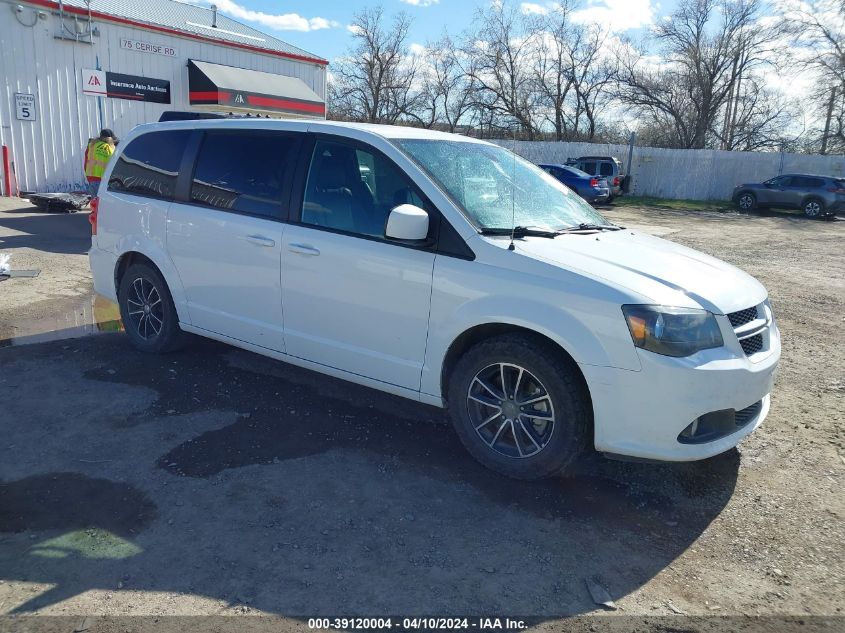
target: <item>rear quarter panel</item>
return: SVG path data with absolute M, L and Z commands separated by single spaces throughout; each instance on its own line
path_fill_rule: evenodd
M 118 267 L 122 257 L 131 252 L 139 253 L 150 259 L 160 270 L 167 284 L 174 302 L 181 323 L 190 323 L 184 290 L 176 270 L 167 252 L 166 236 L 168 213 L 170 204 L 168 201 L 103 190 L 100 200 L 98 215 L 97 247 L 112 253 L 117 257 Z

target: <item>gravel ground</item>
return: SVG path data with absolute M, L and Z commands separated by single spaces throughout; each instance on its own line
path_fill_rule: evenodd
M 559 630 L 559 617 L 603 613 L 591 600 L 584 581 L 595 579 L 608 591 L 622 614 L 637 616 L 696 615 L 715 627 L 729 615 L 835 616 L 817 621 L 834 628 L 844 625 L 843 516 L 845 353 L 845 222 L 812 221 L 788 214 L 746 215 L 614 207 L 605 215 L 740 265 L 768 287 L 783 336 L 783 356 L 768 420 L 736 450 L 698 464 L 626 464 L 586 455 L 572 478 L 533 484 L 509 481 L 479 467 L 464 452 L 439 411 L 211 342 L 196 340 L 187 350 L 162 358 L 132 352 L 120 333 L 47 341 L 96 331 L 86 263 L 85 215 L 50 215 L 9 208 L 0 211 L 0 252 L 11 252 L 15 267 L 42 269 L 39 279 L 0 281 L 0 338 L 35 344 L 0 348 L 0 614 L 83 615 L 274 615 L 278 626 L 295 626 L 314 615 L 458 614 L 535 616 L 542 629 Z

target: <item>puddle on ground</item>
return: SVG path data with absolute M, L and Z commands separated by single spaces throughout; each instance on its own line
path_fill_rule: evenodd
M 118 305 L 100 296 L 89 296 L 69 310 L 63 310 L 42 318 L 24 320 L 3 325 L 0 329 L 0 347 L 4 347 L 52 341 L 89 336 L 94 334 L 123 331 Z

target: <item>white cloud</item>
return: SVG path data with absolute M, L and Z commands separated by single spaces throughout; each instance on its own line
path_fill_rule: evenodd
M 219 10 L 224 13 L 238 19 L 260 24 L 272 29 L 286 31 L 311 31 L 339 27 L 340 23 L 320 17 L 307 18 L 296 13 L 278 14 L 269 14 L 248 9 L 231 0 L 213 0 Z
M 587 7 L 576 11 L 572 14 L 573 21 L 583 23 L 597 23 L 611 32 L 621 32 L 650 25 L 654 22 L 655 8 L 651 0 L 589 0 Z
M 523 2 L 520 6 L 521 12 L 525 15 L 537 14 L 538 15 L 546 15 L 550 9 L 541 5 L 535 3 Z
M 439 2 L 439 0 L 400 0 L 400 2 L 414 6 L 424 7 L 428 7 Z

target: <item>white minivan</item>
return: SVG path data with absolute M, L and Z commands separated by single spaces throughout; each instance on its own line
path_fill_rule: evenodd
M 109 164 L 93 209 L 90 260 L 96 292 L 118 303 L 129 340 L 140 351 L 163 352 L 176 348 L 184 331 L 205 336 L 307 368 L 449 410 L 456 432 L 470 453 L 488 467 L 514 478 L 537 479 L 564 471 L 587 446 L 613 456 L 675 461 L 704 459 L 730 449 L 765 420 L 780 350 L 780 337 L 765 288 L 742 270 L 693 250 L 611 223 L 543 170 L 499 146 L 460 136 L 412 128 L 329 122 L 233 119 L 141 125 L 130 132 Z

